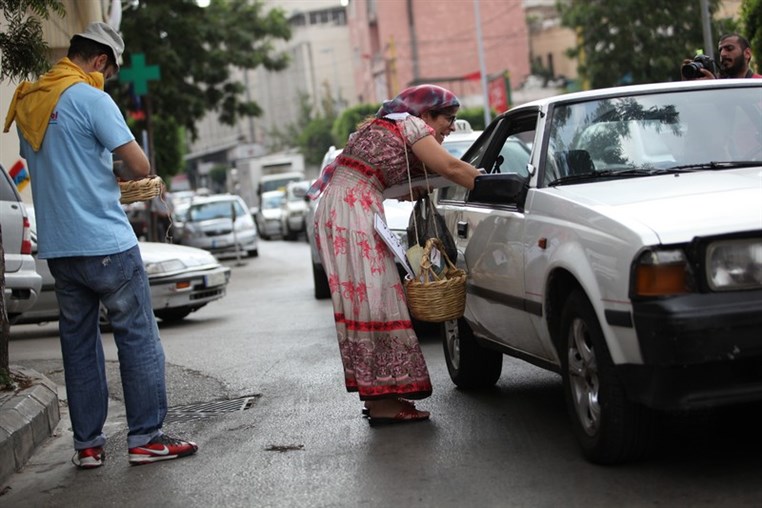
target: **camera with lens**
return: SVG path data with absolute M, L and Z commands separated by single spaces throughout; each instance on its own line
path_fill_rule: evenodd
M 687 80 L 693 80 L 703 76 L 701 69 L 707 69 L 714 75 L 716 75 L 716 66 L 714 61 L 709 55 L 699 54 L 694 57 L 693 61 L 682 66 L 681 69 L 682 76 Z

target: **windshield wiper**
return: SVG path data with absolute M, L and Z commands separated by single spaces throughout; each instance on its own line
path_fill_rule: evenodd
M 609 170 L 595 171 L 582 174 L 569 175 L 558 179 L 550 183 L 549 186 L 555 186 L 560 184 L 579 183 L 579 182 L 600 179 L 626 178 L 680 173 L 690 171 L 691 167 L 687 167 L 661 168 L 637 168 L 622 170 Z
M 762 166 L 762 161 L 714 161 L 677 166 L 668 169 L 680 170 L 691 169 L 730 169 L 747 167 Z

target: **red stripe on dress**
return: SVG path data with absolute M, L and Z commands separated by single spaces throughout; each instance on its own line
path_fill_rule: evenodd
M 386 182 L 382 172 L 373 168 L 367 164 L 361 161 L 342 154 L 338 156 L 337 165 L 348 168 L 360 173 L 370 178 L 375 178 L 380 182 L 383 187 L 386 187 Z
M 337 323 L 343 323 L 349 330 L 365 332 L 378 331 L 387 331 L 412 328 L 412 323 L 410 320 L 380 321 L 357 321 L 348 319 L 341 313 L 335 313 L 334 318 Z
M 403 384 L 385 385 L 369 386 L 367 385 L 359 386 L 355 379 L 345 378 L 345 386 L 348 392 L 360 392 L 360 399 L 365 400 L 386 399 L 390 398 L 403 397 L 407 399 L 416 400 L 422 399 L 430 396 L 433 390 L 430 381 L 426 381 L 412 382 Z

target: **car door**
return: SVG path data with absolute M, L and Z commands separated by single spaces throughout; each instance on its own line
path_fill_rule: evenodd
M 541 313 L 541 308 L 527 301 L 525 290 L 525 250 L 527 246 L 523 245 L 525 218 L 522 202 L 483 203 L 466 192 L 452 192 L 449 198 L 462 197 L 462 203 L 450 203 L 450 213 L 444 212 L 452 229 L 468 275 L 466 318 L 476 334 L 513 351 L 546 360 L 552 357 L 539 339 L 531 319 L 531 314 Z M 484 146 L 476 147 L 463 158 L 492 174 L 517 174 L 529 181 L 530 144 L 534 141 L 538 115 L 537 110 L 525 110 L 513 115 L 507 115 L 496 121 Z M 448 205 L 441 203 L 446 211 Z

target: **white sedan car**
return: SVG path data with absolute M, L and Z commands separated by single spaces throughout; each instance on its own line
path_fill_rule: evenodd
M 166 322 L 182 320 L 191 313 L 225 296 L 231 272 L 230 268 L 221 265 L 212 254 L 204 250 L 171 244 L 152 242 L 139 242 L 139 246 L 142 258 L 149 280 L 153 308 L 155 316 Z M 14 324 L 40 323 L 59 320 L 59 309 L 54 289 L 54 281 L 46 261 L 36 257 L 36 233 L 33 210 L 29 207 L 32 230 L 32 245 L 37 271 L 42 277 L 42 289 L 34 306 L 14 320 Z M 101 308 L 101 325 L 108 325 L 108 320 L 105 309 Z
M 573 431 L 585 457 L 595 463 L 611 464 L 641 458 L 654 441 L 660 411 L 682 411 L 762 401 L 762 79 L 727 79 L 640 85 L 567 94 L 520 105 L 497 117 L 463 158 L 490 173 L 477 178 L 473 191 L 455 186 L 439 189 L 437 205 L 458 245 L 460 266 L 468 272 L 465 317 L 445 324 L 442 337 L 449 374 L 456 385 L 463 388 L 490 388 L 500 378 L 504 353 L 560 374 Z M 527 146 L 524 157 L 514 147 Z

